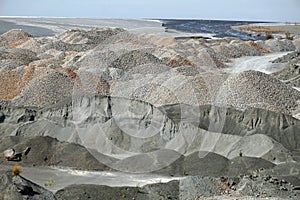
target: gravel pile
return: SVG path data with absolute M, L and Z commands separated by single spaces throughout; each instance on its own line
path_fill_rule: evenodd
M 77 54 L 71 62 L 65 64 L 65 66 L 74 67 L 78 69 L 80 68 L 84 69 L 93 68 L 102 68 L 113 67 L 112 64 L 114 62 L 118 62 L 115 60 L 121 59 L 123 55 L 130 54 L 131 51 L 143 51 L 145 55 L 148 51 L 144 49 L 140 50 L 142 48 L 134 46 L 127 43 L 123 45 L 127 48 L 123 49 L 120 49 L 119 51 L 118 47 L 114 48 L 108 47 L 106 49 L 105 45 L 100 51 L 100 48 L 96 47 L 96 48 L 86 53 L 81 54 Z
M 169 87 L 168 82 L 173 78 L 175 79 L 178 74 L 175 70 L 166 70 L 170 68 L 163 65 L 152 65 L 150 64 L 146 65 L 135 67 L 131 69 L 127 72 L 122 74 L 121 78 L 115 81 L 111 81 L 111 87 L 110 91 L 112 96 L 130 98 L 138 99 L 141 100 L 155 104 L 156 101 L 165 101 L 165 97 L 168 95 L 173 95 L 173 91 L 167 91 L 175 86 Z M 153 74 L 136 73 L 141 69 L 149 67 L 147 66 L 151 67 L 147 70 Z M 177 102 L 176 100 L 171 100 L 170 97 L 168 101 L 172 101 Z M 152 95 L 152 92 L 156 92 L 155 95 Z M 162 105 L 159 102 L 158 105 Z
M 208 71 L 213 70 L 217 68 L 222 68 L 226 66 L 221 60 L 222 60 L 222 58 L 214 55 L 214 52 L 213 54 L 210 52 L 212 51 L 205 48 L 198 51 L 197 57 L 194 57 L 190 59 L 193 63 L 196 63 L 196 66 L 200 68 L 204 71 Z
M 290 53 L 289 53 L 281 57 L 276 59 L 277 60 L 272 61 L 272 63 L 300 63 L 300 52 L 292 52 Z
M 125 70 L 127 70 L 131 68 L 136 66 L 145 64 L 149 63 L 153 63 L 160 64 L 162 63 L 160 59 L 149 53 L 145 52 L 144 52 L 141 50 L 135 50 L 130 52 L 129 52 L 122 55 L 112 62 L 109 66 L 110 67 L 117 68 Z
M 29 64 L 29 66 L 45 67 L 53 65 L 62 65 L 65 61 L 67 54 L 67 53 L 53 49 L 51 49 L 43 53 L 38 55 L 39 60 L 34 61 Z
M 94 47 L 93 51 L 113 52 L 118 56 L 120 56 L 131 51 L 137 50 L 141 50 L 145 52 L 153 54 L 156 49 L 156 47 L 150 44 L 142 42 L 142 41 L 131 39 L 122 39 L 122 40 L 112 43 L 109 44 L 99 45 L 95 48 Z
M 211 48 L 215 49 L 213 50 L 219 54 L 228 58 L 232 58 L 239 57 L 235 55 L 235 53 L 232 48 L 230 48 L 228 44 L 222 44 L 218 46 L 214 46 Z
M 20 93 L 22 88 L 24 87 L 24 84 L 22 82 L 22 75 L 15 70 L 12 71 L 0 73 L 0 99 L 6 100 L 10 100 L 12 99 Z
M 23 90 L 19 96 L 13 100 L 13 104 L 14 103 L 19 106 L 25 106 L 44 107 L 53 104 L 57 103 L 72 95 L 73 85 L 73 80 L 69 75 L 55 71 L 47 74 L 40 78 L 36 78 L 29 82 L 27 87 Z
M 191 66 L 181 66 L 173 68 L 179 73 L 185 76 L 194 76 L 198 75 L 201 71 L 201 69 L 197 67 Z
M 219 54 L 216 52 L 211 48 L 203 48 L 205 49 L 201 49 L 206 52 L 213 58 L 219 60 L 219 61 L 224 63 L 225 62 L 229 62 L 230 60 L 226 57 L 220 54 Z
M 54 39 L 52 38 L 46 37 L 44 38 L 31 38 L 27 41 L 17 47 L 18 48 L 23 49 L 27 49 L 37 53 L 41 53 L 43 52 L 41 48 L 44 45 L 52 41 Z
M 147 85 L 144 87 L 143 96 L 142 100 L 149 102 L 157 106 L 169 105 L 172 104 L 179 103 L 191 105 L 202 105 L 213 104 L 218 93 L 220 87 L 227 78 L 227 74 L 215 74 L 211 73 L 199 74 L 193 77 L 187 77 L 180 74 L 175 75 L 170 73 L 169 78 L 166 78 L 164 82 L 156 84 Z M 139 88 L 138 92 L 141 92 L 142 88 Z
M 15 48 L 2 44 L 0 48 L 1 72 L 15 70 L 5 78 L 3 78 L 3 88 L 11 84 L 10 92 L 3 92 L 2 96 L 6 99 L 14 98 L 18 105 L 30 105 L 30 100 L 35 105 L 40 106 L 59 101 L 66 96 L 70 96 L 74 79 L 80 74 L 76 85 L 84 91 L 106 95 L 111 94 L 128 98 L 132 97 L 150 102 L 156 105 L 161 105 L 181 102 L 194 105 L 212 104 L 219 101 L 240 108 L 251 106 L 265 108 L 284 113 L 291 113 L 296 106 L 297 95 L 292 95 L 295 91 L 289 87 L 283 88 L 282 83 L 265 75 L 254 72 L 248 76 L 244 74 L 230 76 L 228 80 L 223 84 L 228 75 L 210 72 L 225 67 L 231 58 L 262 55 L 271 51 L 286 51 L 295 49 L 292 41 L 282 39 L 254 42 L 246 42 L 230 38 L 226 38 L 219 40 L 200 40 L 176 41 L 172 39 L 146 35 L 135 35 L 122 29 L 103 28 L 88 30 L 70 30 L 50 38 L 34 38 L 22 31 L 12 31 L 0 36 L 15 42 L 27 40 Z M 25 82 L 22 73 L 16 70 L 20 65 L 27 65 L 34 69 L 31 75 L 27 75 Z M 287 71 L 275 77 L 286 81 L 289 73 L 295 74 L 290 78 L 297 78 L 297 65 Z M 72 69 L 70 73 L 61 70 L 61 66 Z M 58 83 L 62 88 L 54 86 Z M 282 59 L 289 60 L 291 56 Z M 44 88 L 38 92 L 39 87 Z M 293 86 L 298 86 L 295 81 Z M 59 97 L 56 101 L 54 97 Z
M 224 56 L 215 52 L 215 50 L 211 48 L 201 48 L 203 49 L 199 50 L 199 54 L 197 56 L 199 60 L 198 65 L 199 66 L 210 66 L 218 68 L 222 68 L 226 67 L 226 62 L 229 62 L 229 60 Z
M 100 68 L 105 68 L 117 58 L 117 55 L 112 51 L 95 51 L 93 50 L 76 56 L 71 60 L 69 62 L 64 64 L 65 67 L 68 67 L 78 69 Z
M 295 47 L 292 41 L 290 40 L 284 39 L 280 40 L 276 39 L 269 39 L 271 40 L 261 41 L 256 41 L 255 43 L 265 49 L 266 49 L 271 52 L 281 52 L 294 51 L 295 49 Z
M 71 44 L 99 44 L 111 37 L 125 31 L 124 29 L 116 28 L 94 28 L 96 29 L 86 30 L 69 30 L 57 35 L 57 39 L 58 38 L 64 42 Z
M 5 60 L 0 60 L 0 73 L 5 71 L 7 72 L 12 70 L 22 65 L 22 63 L 21 62 L 16 60 L 4 59 Z
M 242 57 L 243 56 L 261 56 L 262 54 L 262 53 L 252 46 L 245 42 L 240 42 L 242 43 L 236 43 L 233 48 L 237 49 L 237 51 L 240 51 Z
M 9 45 L 10 46 L 15 47 L 25 42 L 31 38 L 31 35 L 24 31 L 20 29 L 13 29 L 1 35 L 0 36 L 0 43 Z
M 56 37 L 63 41 L 67 43 L 74 44 L 86 44 L 88 40 L 87 35 L 88 35 L 87 32 L 88 31 L 76 29 L 71 29 L 73 30 L 68 30 L 64 32 L 57 35 Z
M 214 104 L 220 92 L 220 89 L 228 77 L 228 74 L 222 73 L 202 73 L 194 78 L 193 82 L 195 89 L 194 87 L 194 92 L 196 93 L 199 104 L 199 105 Z
M 99 48 L 101 45 L 105 46 L 111 44 L 115 44 L 124 41 L 139 41 L 136 43 L 144 44 L 148 43 L 148 41 L 142 40 L 136 35 L 122 29 L 119 29 L 123 31 L 118 31 L 117 34 L 115 34 L 109 37 L 103 38 L 105 39 L 100 42 L 99 43 Z
M 300 88 L 300 64 L 290 64 L 284 69 L 280 71 L 273 74 L 272 74 L 274 78 L 276 78 L 280 80 L 284 83 L 288 84 L 290 86 Z
M 169 71 L 174 71 L 175 73 L 175 70 L 163 64 L 152 63 L 148 63 L 146 64 L 138 65 L 131 68 L 125 71 L 122 76 L 121 79 L 123 81 L 135 79 L 140 75 L 141 75 L 141 79 L 143 77 L 145 77 L 148 75 L 152 75 L 157 76 L 160 74 L 165 73 Z
M 95 47 L 100 43 L 112 36 L 117 34 L 123 30 L 120 29 L 93 29 L 89 31 L 81 30 L 69 30 L 62 33 L 58 35 L 54 38 L 52 42 L 48 42 L 47 44 L 43 46 L 43 51 L 50 49 L 55 49 L 61 51 L 75 51 L 80 52 L 84 51 L 89 50 Z
M 194 68 L 195 64 L 186 58 L 183 57 L 179 55 L 175 55 L 177 56 L 171 57 L 168 61 L 167 59 L 166 65 L 172 67 L 188 66 L 193 66 Z
M 248 107 L 253 107 L 260 108 L 283 113 L 287 114 L 291 114 L 297 106 L 297 102 L 300 98 L 300 93 L 296 90 L 286 85 L 280 81 L 271 77 L 272 76 L 256 71 L 245 71 L 240 73 L 229 76 L 220 89 L 220 92 L 217 97 L 216 102 L 222 106 L 233 106 L 237 108 L 244 109 Z
M 237 43 L 224 44 L 224 43 L 220 45 L 212 47 L 215 51 L 216 53 L 226 57 L 229 58 L 238 58 L 244 56 L 258 56 L 262 55 L 258 50 L 253 47 L 249 45 L 244 42 L 235 42 Z
M 2 71 L 0 74 L 0 99 L 10 100 L 14 98 L 19 95 L 21 91 L 25 88 L 28 82 L 33 78 L 33 74 L 34 70 L 32 67 L 26 66 L 21 66 L 9 71 Z
M 178 103 L 193 105 L 205 105 L 214 103 L 220 87 L 226 79 L 228 75 L 226 74 L 218 74 L 208 73 L 191 76 L 184 76 L 175 69 L 171 69 L 162 65 L 160 69 L 155 68 L 154 72 L 151 70 L 151 65 L 145 65 L 134 69 L 124 76 L 118 81 L 111 83 L 111 94 L 114 96 L 137 99 L 148 102 L 156 106 L 160 106 Z M 147 74 L 137 73 L 134 70 L 144 69 L 150 67 Z
M 48 43 L 46 44 L 41 47 L 41 51 L 44 52 L 48 50 L 53 49 L 64 52 L 69 51 L 73 51 L 80 52 L 89 50 L 94 47 L 86 44 L 71 44 L 64 42 L 60 40 L 55 40 Z
M 119 59 L 125 54 L 125 55 L 133 51 L 142 51 L 145 53 L 149 53 L 153 52 L 154 46 L 145 43 L 145 42 L 138 40 L 138 38 L 128 34 L 127 32 L 122 33 L 115 35 L 108 39 L 104 41 L 93 49 L 82 54 L 77 54 L 74 58 L 70 60 L 70 62 L 64 64 L 65 67 L 69 67 L 78 69 L 83 68 L 87 69 L 90 68 L 100 68 L 113 67 L 112 63 Z M 108 44 L 107 40 L 111 40 L 112 42 Z M 127 34 L 129 38 L 121 38 L 126 36 Z
M 8 59 L 13 60 L 15 60 L 21 62 L 26 65 L 33 61 L 38 59 L 35 53 L 30 50 L 26 49 L 22 49 L 12 48 L 8 46 L 0 46 L 0 60 Z
M 259 52 L 261 53 L 261 55 L 270 53 L 272 52 L 268 50 L 263 48 L 264 47 L 259 46 L 256 42 L 252 41 L 247 41 L 245 42 L 248 46 L 249 45 L 254 48 Z
M 69 30 L 62 33 L 56 36 L 56 40 L 53 40 L 53 41 L 42 46 L 42 50 L 43 52 L 50 49 L 54 49 L 65 52 L 68 51 L 72 51 L 81 52 L 89 50 L 95 48 L 96 46 L 100 44 L 107 43 L 107 41 L 110 41 L 110 38 L 123 32 L 125 31 L 123 29 L 115 28 L 104 28 L 102 29 L 93 29 L 89 31 L 81 30 Z
M 94 94 L 105 95 L 103 96 L 109 95 L 110 86 L 109 85 L 106 78 L 103 77 L 103 74 L 99 74 L 86 71 L 79 71 L 76 75 L 75 83 L 74 85 L 73 92 L 80 95 L 87 94 Z
M 18 48 L 31 50 L 32 51 L 36 53 L 38 53 L 40 50 L 40 48 L 43 44 L 38 41 L 37 39 L 33 38 L 31 38 L 31 39 L 18 46 Z
M 287 63 L 285 68 L 282 70 L 272 74 L 274 77 L 291 86 L 300 88 L 300 53 L 298 52 L 293 52 L 288 54 L 273 61 L 271 62 L 274 63 Z

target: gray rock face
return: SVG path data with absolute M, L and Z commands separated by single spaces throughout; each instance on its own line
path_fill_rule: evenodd
M 162 107 L 160 108 L 165 111 L 169 118 L 176 122 L 188 122 L 203 129 L 213 132 L 218 132 L 226 134 L 244 136 L 258 134 L 264 134 L 283 144 L 287 148 L 293 150 L 299 149 L 299 146 L 292 141 L 298 141 L 298 136 L 296 132 L 299 128 L 299 120 L 296 119 L 290 116 L 268 111 L 261 109 L 248 109 L 244 111 L 240 111 L 230 108 L 225 108 L 213 106 L 204 106 L 196 107 L 176 104 Z M 290 140 L 286 138 L 290 136 Z
M 30 199 L 41 200 L 56 200 L 56 198 L 51 192 L 40 186 L 28 180 L 21 176 L 17 175 L 18 176 L 14 176 L 8 171 L 9 172 L 4 171 L 0 171 L 0 199 L 9 200 L 22 200 L 27 199 L 32 200 Z
M 185 105 L 174 105 L 157 108 L 148 103 L 128 99 L 108 97 L 103 97 L 96 95 L 74 96 L 73 102 L 59 104 L 44 109 L 9 107 L 2 107 L 2 122 L 0 128 L 2 135 L 31 136 L 49 136 L 57 138 L 62 141 L 74 142 L 82 145 L 88 149 L 92 156 L 110 168 L 123 171 L 138 172 L 150 172 L 154 171 L 165 174 L 190 174 L 194 175 L 198 174 L 216 176 L 227 174 L 228 159 L 238 158 L 241 150 L 245 157 L 262 158 L 272 163 L 289 162 L 297 159 L 299 148 L 298 144 L 299 139 L 296 133 L 299 128 L 299 121 L 289 116 L 260 109 L 250 109 L 243 112 L 232 109 L 226 109 L 213 106 L 204 106 L 196 107 Z M 202 157 L 198 152 L 204 152 Z M 66 165 L 73 166 L 72 162 Z

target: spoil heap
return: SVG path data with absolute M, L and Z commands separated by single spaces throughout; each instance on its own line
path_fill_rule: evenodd
M 80 169 L 117 170 L 132 172 L 152 172 L 168 175 L 199 175 L 208 177 L 193 177 L 163 185 L 143 186 L 138 193 L 134 188 L 118 188 L 115 194 L 110 187 L 88 185 L 70 186 L 56 193 L 58 198 L 67 199 L 83 194 L 80 198 L 94 197 L 109 192 L 113 198 L 123 196 L 145 199 L 158 198 L 158 190 L 172 188 L 173 193 L 164 193 L 163 198 L 197 198 L 202 191 L 206 196 L 223 195 L 225 191 L 234 193 L 237 197 L 261 195 L 284 197 L 288 194 L 297 199 L 296 189 L 285 181 L 278 185 L 267 184 L 264 175 L 278 175 L 282 168 L 282 164 L 291 169 L 299 164 L 299 121 L 291 116 L 298 112 L 300 93 L 291 86 L 298 86 L 298 60 L 290 57 L 295 53 L 281 59 L 286 60 L 295 60 L 290 67 L 276 74 L 270 75 L 255 71 L 246 71 L 235 74 L 226 73 L 221 70 L 230 66 L 231 59 L 246 56 L 261 56 L 274 52 L 296 50 L 293 41 L 282 39 L 274 39 L 266 41 L 250 41 L 246 42 L 232 38 L 213 40 L 177 40 L 147 35 L 136 35 L 119 28 L 106 28 L 87 30 L 69 30 L 53 37 L 41 38 L 33 38 L 22 30 L 13 30 L 0 36 L 0 151 L 10 148 L 21 149 L 32 146 L 32 152 L 20 162 L 27 166 L 44 166 L 55 165 Z M 285 173 L 280 175 L 299 186 L 298 174 Z M 235 184 L 226 183 L 225 176 L 233 177 Z M 264 193 L 256 193 L 248 188 L 262 189 Z M 211 187 L 211 192 L 203 191 L 206 187 Z M 266 171 L 257 173 L 262 167 Z M 245 173 L 250 176 L 238 176 Z M 7 191 L 5 186 L 1 191 Z M 220 187 L 215 187 L 218 182 Z

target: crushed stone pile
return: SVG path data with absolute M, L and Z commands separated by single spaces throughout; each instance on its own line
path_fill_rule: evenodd
M 109 67 L 123 69 L 123 70 L 127 70 L 131 68 L 132 67 L 149 63 L 160 64 L 161 62 L 158 58 L 149 53 L 136 50 L 128 53 L 124 54 L 120 57 L 113 61 Z
M 260 108 L 282 113 L 291 114 L 292 112 L 298 105 L 297 101 L 300 99 L 300 93 L 296 90 L 286 85 L 280 81 L 272 77 L 261 72 L 255 71 L 246 71 L 241 73 L 231 75 L 228 78 L 220 89 L 220 92 L 217 101 L 221 105 L 226 106 L 232 106 L 237 108 L 244 109 L 248 107 L 253 107 Z
M 293 52 L 288 54 L 273 61 L 271 62 L 274 63 L 285 63 L 286 65 L 286 67 L 280 71 L 272 74 L 274 77 L 289 85 L 293 87 L 300 88 L 300 53 L 298 52 Z
M 32 50 L 14 48 L 7 46 L 0 46 L 0 59 L 3 60 L 7 59 L 11 60 L 15 60 L 21 62 L 25 65 L 27 65 L 31 62 L 38 59 L 36 55 L 37 54 L 31 51 Z
M 5 71 L 8 72 L 18 67 L 23 65 L 23 63 L 19 62 L 21 61 L 6 59 L 4 59 L 0 61 L 0 73 Z
M 265 49 L 266 49 L 271 52 L 283 52 L 294 51 L 295 49 L 295 47 L 292 41 L 290 40 L 284 39 L 280 40 L 274 39 L 269 39 L 271 40 L 261 41 L 256 41 L 255 43 Z
M 270 52 L 287 51 L 293 51 L 295 47 L 292 41 L 283 39 L 275 39 L 264 41 L 243 41 L 233 38 L 226 38 L 215 40 L 193 40 L 177 41 L 171 38 L 148 35 L 135 35 L 123 29 L 115 28 L 98 28 L 89 30 L 76 29 L 68 30 L 53 37 L 43 38 L 33 38 L 27 33 L 21 30 L 13 30 L 1 35 L 2 44 L 0 48 L 1 70 L 9 79 L 3 78 L 3 88 L 8 86 L 10 92 L 2 92 L 3 100 L 11 100 L 18 105 L 28 105 L 43 106 L 57 102 L 68 96 L 72 96 L 72 89 L 74 82 L 74 76 L 82 82 L 77 84 L 91 93 L 106 95 L 111 95 L 142 100 L 158 106 L 175 103 L 185 103 L 195 105 L 199 105 L 219 103 L 240 108 L 252 106 L 290 114 L 296 107 L 298 95 L 295 91 L 283 86 L 267 75 L 258 74 L 244 75 L 227 75 L 217 70 L 221 68 L 226 68 L 231 59 L 243 56 L 259 56 Z M 28 65 L 34 72 L 23 80 L 24 69 Z M 16 46 L 6 46 L 8 40 L 19 44 Z M 265 81 L 271 81 L 270 86 L 265 85 Z M 39 87 L 44 88 L 42 92 L 37 92 Z M 282 76 L 273 76 L 284 81 Z M 298 86 L 295 80 L 293 86 Z M 290 71 L 297 71 L 295 67 Z M 69 70 L 69 74 L 65 69 Z M 42 75 L 50 73 L 46 76 Z
M 71 44 L 99 44 L 111 37 L 115 35 L 119 34 L 125 31 L 124 29 L 116 28 L 94 28 L 96 29 L 86 30 L 88 31 L 82 30 L 78 30 L 74 29 L 72 30 L 68 30 L 56 36 L 58 38 L 64 42 Z
M 14 103 L 19 106 L 26 106 L 43 107 L 48 105 L 55 104 L 63 100 L 68 97 L 71 97 L 73 88 L 73 81 L 71 77 L 67 74 L 54 71 L 46 75 L 45 75 L 38 79 L 34 79 L 28 83 L 28 86 L 22 91 L 18 97 L 13 100 Z
M 228 58 L 238 58 L 244 56 L 258 56 L 262 55 L 262 53 L 252 46 L 247 43 L 238 41 L 233 41 L 229 43 L 221 43 L 221 45 L 215 46 L 213 48 L 216 52 L 217 53 L 224 56 Z
M 32 36 L 28 33 L 20 29 L 13 29 L 5 33 L 0 36 L 0 44 L 5 44 L 12 47 L 16 47 L 28 41 Z

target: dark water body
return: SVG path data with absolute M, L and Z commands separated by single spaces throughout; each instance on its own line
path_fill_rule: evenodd
M 235 37 L 239 38 L 243 40 L 259 40 L 264 39 L 264 36 L 253 36 L 248 34 L 233 30 L 229 27 L 234 26 L 238 26 L 247 24 L 260 23 L 265 23 L 267 22 L 239 21 L 233 21 L 211 20 L 184 20 L 166 19 L 162 19 L 159 21 L 162 21 L 163 25 L 169 29 L 173 29 L 179 31 L 193 33 L 212 33 L 217 35 L 215 37 L 223 38 L 224 37 Z

